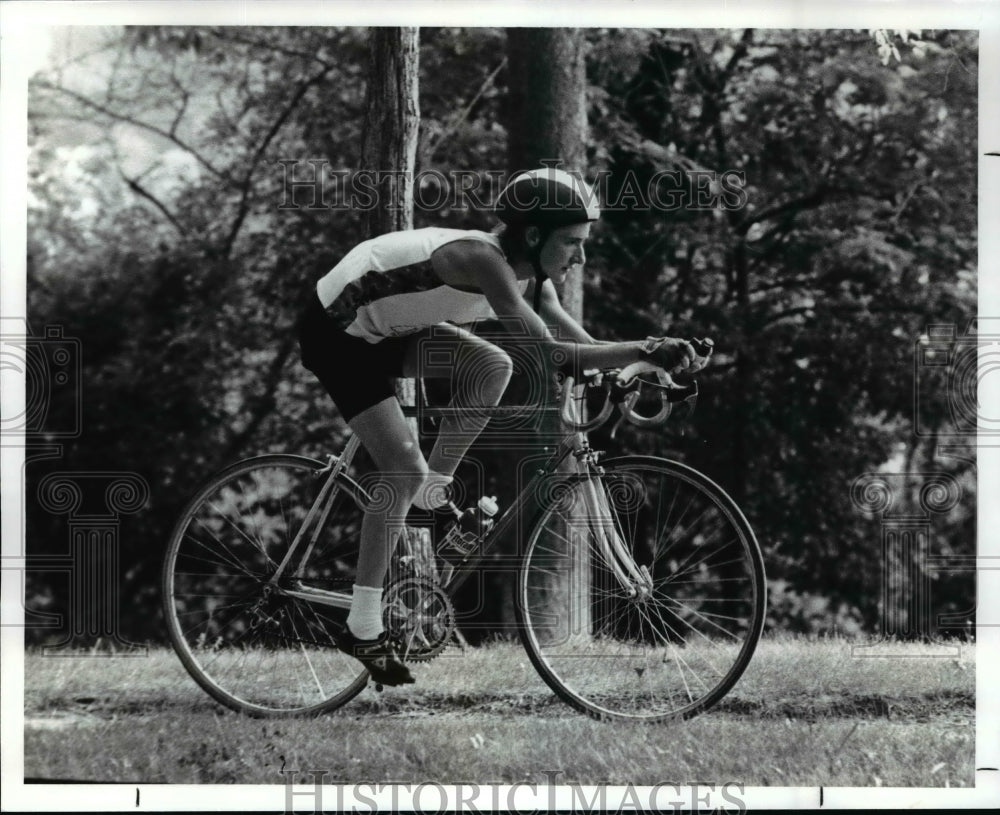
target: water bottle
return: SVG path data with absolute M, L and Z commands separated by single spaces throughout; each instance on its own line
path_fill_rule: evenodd
M 466 559 L 477 547 L 482 538 L 493 527 L 493 518 L 498 512 L 497 499 L 484 496 L 480 498 L 476 506 L 460 512 L 455 507 L 456 520 L 447 531 L 439 546 L 439 553 L 448 560 L 457 562 Z

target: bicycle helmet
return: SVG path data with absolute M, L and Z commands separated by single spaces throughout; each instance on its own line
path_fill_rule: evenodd
M 529 255 L 536 277 L 533 308 L 537 312 L 540 304 L 541 288 L 547 276 L 542 269 L 540 259 L 541 251 L 553 230 L 560 227 L 599 220 L 600 212 L 594 191 L 581 179 L 565 171 L 553 168 L 541 168 L 518 174 L 510 180 L 498 197 L 494 209 L 498 219 L 510 226 L 537 226 L 541 231 L 541 240 Z

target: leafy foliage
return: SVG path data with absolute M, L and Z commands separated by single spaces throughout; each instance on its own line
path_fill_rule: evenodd
M 719 346 L 715 366 L 703 374 L 699 414 L 659 437 L 623 429 L 626 449 L 676 454 L 710 474 L 737 497 L 763 542 L 776 590 L 772 622 L 800 629 L 876 627 L 879 619 L 880 521 L 863 517 L 849 500 L 857 476 L 880 468 L 914 474 L 905 502 L 917 508 L 922 472 L 947 472 L 960 482 L 966 501 L 933 521 L 935 554 L 970 554 L 975 546 L 974 453 L 946 456 L 934 433 L 968 446 L 953 407 L 954 385 L 914 363 L 917 340 L 932 323 L 955 323 L 961 336 L 976 311 L 976 38 L 970 32 L 921 32 L 919 42 L 887 34 L 899 51 L 885 65 L 872 34 L 832 31 L 588 31 L 589 162 L 610 207 L 589 246 L 584 319 L 597 337 L 713 336 Z M 344 207 L 288 207 L 286 162 L 304 179 L 309 158 L 349 172 L 357 168 L 366 66 L 365 32 L 357 29 L 147 28 L 97 30 L 92 47 L 34 79 L 29 93 L 32 143 L 28 287 L 31 325 L 59 324 L 83 343 L 84 434 L 65 445 L 63 458 L 29 466 L 29 542 L 35 555 L 65 550 L 65 521 L 38 508 L 31 490 L 49 470 L 133 469 L 152 485 L 147 511 L 122 522 L 127 602 L 150 613 L 129 617 L 134 636 L 151 636 L 158 559 L 172 519 L 199 480 L 229 460 L 272 448 L 319 454 L 340 443 L 345 429 L 321 390 L 298 364 L 292 324 L 312 282 L 357 240 L 360 213 Z M 420 170 L 475 172 L 487 198 L 489 172 L 503 169 L 507 140 L 503 106 L 508 87 L 502 30 L 441 28 L 422 30 Z M 417 224 L 488 228 L 491 218 L 470 199 L 416 212 Z M 941 578 L 935 608 L 957 612 L 968 608 L 972 579 Z
M 681 441 L 683 452 L 737 494 L 767 550 L 770 572 L 792 579 L 797 589 L 844 599 L 867 626 L 877 623 L 879 583 L 877 528 L 860 517 L 849 502 L 849 484 L 864 471 L 904 465 L 912 472 L 956 470 L 970 477 L 969 464 L 941 460 L 914 435 L 914 344 L 929 323 L 956 323 L 961 334 L 975 312 L 975 83 L 975 36 L 953 33 L 929 39 L 925 49 L 903 53 L 898 66 L 885 67 L 872 55 L 869 40 L 849 32 L 693 32 L 646 35 L 647 51 L 637 70 L 604 69 L 608 91 L 597 94 L 591 120 L 611 173 L 613 191 L 634 177 L 644 189 L 653 174 L 679 166 L 745 174 L 745 208 L 613 214 L 596 256 L 586 303 L 595 325 L 666 327 L 673 336 L 716 336 L 722 364 L 707 378 L 695 437 Z M 949 528 L 942 541 L 947 551 L 973 552 L 975 532 L 955 517 L 934 519 Z M 936 431 L 954 433 L 942 404 L 948 394 L 944 387 L 918 408 Z M 628 34 L 595 41 L 595 48 L 616 55 Z

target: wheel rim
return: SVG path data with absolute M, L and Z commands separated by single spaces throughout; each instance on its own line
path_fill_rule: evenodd
M 337 651 L 333 636 L 346 617 L 346 611 L 291 596 L 292 573 L 276 585 L 270 580 L 298 530 L 324 481 L 315 477 L 318 463 L 294 457 L 265 457 L 232 469 L 201 491 L 184 516 L 172 538 L 165 569 L 165 601 L 171 638 L 188 671 L 214 698 L 235 709 L 259 715 L 281 715 L 330 709 L 354 696 L 365 685 L 367 675 L 354 660 Z M 354 494 L 341 486 L 307 569 L 293 586 L 348 590 L 352 582 L 362 513 Z
M 634 563 L 648 570 L 630 583 L 635 595 L 631 597 L 596 545 L 602 523 L 587 508 L 583 483 L 566 490 L 543 515 L 530 538 L 518 598 L 525 646 L 543 677 L 567 702 L 597 717 L 658 720 L 695 715 L 716 702 L 736 682 L 749 660 L 763 624 L 765 592 L 762 563 L 752 532 L 736 506 L 716 485 L 686 466 L 633 461 L 616 466 L 609 461 L 604 479 L 609 505 L 621 538 L 628 543 Z M 587 557 L 569 556 L 569 552 L 587 552 Z

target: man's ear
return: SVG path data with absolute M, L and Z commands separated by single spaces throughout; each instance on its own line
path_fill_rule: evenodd
M 541 238 L 541 231 L 539 227 L 534 225 L 531 225 L 526 228 L 524 235 L 525 241 L 529 248 L 535 249 L 540 244 Z

